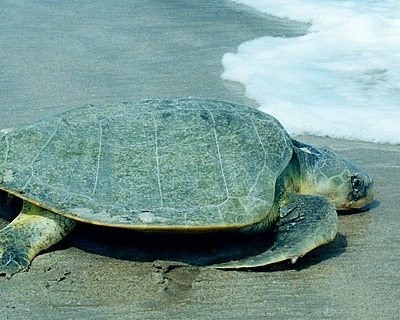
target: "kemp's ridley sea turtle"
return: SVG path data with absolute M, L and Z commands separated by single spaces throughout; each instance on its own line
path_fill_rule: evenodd
M 9 276 L 28 267 L 33 258 L 41 251 L 56 243 L 72 230 L 77 221 L 114 227 L 156 231 L 207 232 L 225 230 L 249 232 L 272 230 L 277 231 L 275 243 L 263 253 L 249 258 L 215 265 L 219 268 L 237 268 L 261 266 L 289 259 L 293 262 L 314 248 L 333 240 L 337 231 L 337 209 L 360 208 L 372 200 L 372 179 L 361 169 L 333 152 L 313 147 L 291 139 L 276 119 L 255 109 L 226 102 L 196 99 L 165 99 L 82 107 L 23 127 L 0 131 L 0 189 L 10 196 L 24 199 L 22 213 L 0 232 L 0 273 Z

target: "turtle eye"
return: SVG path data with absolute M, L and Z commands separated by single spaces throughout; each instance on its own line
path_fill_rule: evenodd
M 351 179 L 352 189 L 356 192 L 360 191 L 360 189 L 362 189 L 364 185 L 364 183 L 362 179 L 357 176 L 352 176 Z

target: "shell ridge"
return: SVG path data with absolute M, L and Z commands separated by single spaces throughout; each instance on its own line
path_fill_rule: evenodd
M 219 165 L 220 165 L 220 169 L 224 183 L 225 187 L 226 195 L 226 200 L 228 200 L 230 196 L 230 194 L 227 183 L 223 166 L 222 162 L 222 158 L 219 144 L 218 139 L 216 127 L 215 120 L 213 113 L 209 110 L 206 109 L 207 111 L 210 115 L 212 120 L 213 126 L 213 130 L 215 142 L 217 150 Z
M 241 205 L 244 209 L 247 216 L 249 216 L 250 213 L 248 209 L 244 204 L 242 201 L 242 198 L 238 198 L 238 200 Z
M 8 135 L 5 135 L 4 138 L 6 145 L 5 153 L 3 161 L 2 167 L 5 167 L 7 163 L 8 159 L 8 157 L 10 150 L 10 143 L 8 137 Z
M 97 155 L 97 159 L 95 176 L 94 187 L 93 185 L 92 195 L 94 195 L 97 187 L 99 175 L 100 165 L 102 148 L 103 140 L 103 127 L 101 119 L 99 122 L 99 145 Z
M 158 187 L 160 198 L 161 207 L 165 206 L 164 205 L 162 189 L 161 184 L 160 168 L 159 159 L 159 153 L 158 138 L 157 125 L 154 113 L 151 113 L 154 129 L 154 133 L 155 153 L 156 165 L 157 177 Z
M 264 170 L 267 166 L 266 165 L 267 157 L 267 153 L 258 130 L 253 120 L 250 116 L 246 117 L 246 114 L 245 117 L 249 119 L 257 135 L 258 139 L 263 151 L 264 155 L 264 161 L 263 166 L 260 171 L 259 171 L 253 184 L 248 193 L 248 197 L 251 193 L 252 195 L 254 190 L 255 189 L 258 182 L 259 178 Z
M 43 152 L 54 138 L 56 135 L 59 129 L 60 124 L 60 120 L 59 119 L 56 123 L 56 127 L 53 132 L 47 140 L 43 146 L 39 151 L 36 156 L 32 159 L 32 161 L 30 165 L 30 175 L 22 188 L 23 189 L 24 189 L 28 186 L 32 179 L 34 175 L 34 164 Z

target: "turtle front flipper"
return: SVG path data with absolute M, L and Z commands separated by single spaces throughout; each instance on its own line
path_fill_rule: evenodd
M 54 213 L 27 202 L 24 202 L 22 212 L 8 225 L 0 231 L 0 275 L 4 275 L 9 278 L 14 274 L 22 270 L 27 269 L 33 259 L 39 252 L 48 248 L 63 238 L 67 233 L 73 229 L 75 222 L 70 219 Z
M 295 263 L 297 259 L 317 247 L 330 242 L 335 238 L 337 231 L 338 220 L 336 211 L 332 204 L 322 197 L 294 194 L 290 194 L 286 199 L 280 209 L 280 220 L 277 222 L 276 229 L 277 234 L 275 242 L 271 248 L 261 254 L 244 259 L 212 265 L 219 269 L 231 269 L 250 268 L 263 266 L 291 259 L 291 263 Z

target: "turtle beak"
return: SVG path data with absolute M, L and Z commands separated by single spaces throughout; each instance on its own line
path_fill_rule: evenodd
M 356 202 L 356 208 L 361 208 L 365 206 L 371 202 L 373 200 L 374 196 L 373 180 L 372 180 L 369 176 L 365 186 L 365 194 L 364 198 L 361 199 Z
M 350 208 L 348 209 L 360 209 L 364 207 L 370 203 L 373 200 L 374 196 L 374 192 L 372 188 L 368 191 L 367 196 L 363 198 L 353 202 Z

